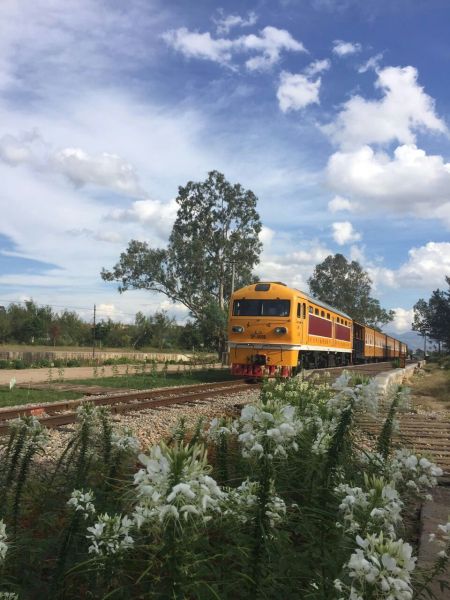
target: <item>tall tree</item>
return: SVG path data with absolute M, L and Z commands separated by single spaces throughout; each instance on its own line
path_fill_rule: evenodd
M 319 299 L 347 313 L 354 319 L 369 326 L 376 328 L 393 320 L 394 316 L 394 311 L 381 308 L 379 301 L 371 296 L 372 282 L 368 274 L 357 261 L 349 261 L 340 253 L 334 255 L 330 255 L 321 263 L 316 265 L 313 275 L 309 278 L 308 283 L 312 294 Z
M 102 278 L 107 281 L 119 281 L 119 292 L 131 289 L 145 289 L 162 293 L 174 301 L 185 305 L 196 319 L 202 320 L 211 302 L 218 304 L 219 310 L 224 311 L 226 300 L 231 292 L 233 267 L 235 274 L 235 285 L 240 287 L 252 281 L 252 269 L 258 262 L 262 245 L 259 240 L 261 224 L 256 207 L 257 199 L 254 193 L 238 184 L 230 184 L 221 173 L 212 170 L 204 182 L 188 182 L 185 187 L 180 186 L 177 198 L 178 210 L 167 248 L 152 248 L 145 242 L 131 240 L 126 251 L 121 254 L 119 261 L 111 271 L 102 270 Z
M 426 355 L 427 338 L 430 334 L 430 309 L 427 301 L 423 299 L 419 299 L 413 307 L 413 317 L 412 330 L 417 331 L 419 335 L 424 338 L 424 347 L 423 351 Z

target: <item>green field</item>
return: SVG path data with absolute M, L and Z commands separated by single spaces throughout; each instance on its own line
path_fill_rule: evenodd
M 160 373 L 153 375 L 148 373 L 111 377 L 103 377 L 75 380 L 71 380 L 67 383 L 81 386 L 102 386 L 108 388 L 114 388 L 126 390 L 176 386 L 231 380 L 235 379 L 228 370 L 207 370 L 205 371 L 194 371 L 190 374 L 185 371 L 168 373 L 165 375 Z M 31 403 L 54 402 L 71 399 L 80 398 L 83 393 L 70 391 L 58 391 L 50 389 L 38 390 L 15 387 L 11 391 L 8 386 L 0 386 L 0 408 Z
M 174 372 L 170 372 L 165 375 L 160 372 L 156 375 L 147 373 L 131 374 L 122 376 L 101 377 L 76 380 L 71 380 L 70 384 L 91 385 L 129 389 L 147 389 L 151 388 L 214 382 L 232 380 L 236 379 L 231 374 L 229 370 L 207 370 L 205 371 L 192 371 L 190 375 L 187 371 Z

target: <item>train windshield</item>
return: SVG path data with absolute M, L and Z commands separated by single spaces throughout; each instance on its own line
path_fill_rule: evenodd
M 243 316 L 250 317 L 248 316 L 284 317 L 288 317 L 290 312 L 290 300 L 268 300 L 245 299 L 241 300 L 235 300 L 233 306 L 233 316 Z

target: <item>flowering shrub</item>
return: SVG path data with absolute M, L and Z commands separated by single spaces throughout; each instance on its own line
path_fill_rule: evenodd
M 88 534 L 86 538 L 92 542 L 87 552 L 103 557 L 117 554 L 129 549 L 133 546 L 134 542 L 133 538 L 129 534 L 130 528 L 134 525 L 133 521 L 126 516 L 102 514 L 98 518 L 97 522 L 92 526 L 87 528 Z
M 242 446 L 242 454 L 245 458 L 264 455 L 271 460 L 275 456 L 287 457 L 287 449 L 298 450 L 296 437 L 303 428 L 303 424 L 296 416 L 296 410 L 294 406 L 284 405 L 278 400 L 267 399 L 266 393 L 266 402 L 254 405 L 247 405 L 242 410 L 240 418 L 234 425 L 235 430 L 239 432 L 238 439 Z
M 407 449 L 395 450 L 395 452 L 392 459 L 387 462 L 386 469 L 397 486 L 404 486 L 411 492 L 415 493 L 421 496 L 426 495 L 429 489 L 437 485 L 437 478 L 442 476 L 443 472 L 441 468 L 437 466 L 422 455 L 418 455 Z
M 141 446 L 139 441 L 129 430 L 125 430 L 123 433 L 113 432 L 111 440 L 112 447 L 122 452 L 126 453 L 135 454 L 139 451 Z
M 416 558 L 412 557 L 412 547 L 401 540 L 394 540 L 384 537 L 383 533 L 369 535 L 364 539 L 357 535 L 356 542 L 359 547 L 353 553 L 344 568 L 348 575 L 350 581 L 348 598 L 355 600 L 368 600 L 382 598 L 393 600 L 411 600 L 413 591 L 411 583 L 411 573 L 415 567 Z M 342 591 L 346 588 L 340 580 L 335 580 L 335 586 L 338 591 Z
M 339 522 L 338 527 L 343 527 L 345 532 L 350 533 L 361 531 L 382 531 L 395 538 L 395 527 L 401 520 L 401 512 L 403 504 L 395 487 L 391 484 L 386 484 L 382 478 L 370 478 L 365 476 L 364 480 L 365 486 L 364 490 L 359 487 L 351 487 L 347 484 L 340 484 L 336 489 L 337 494 L 343 497 L 339 507 L 343 520 L 343 526 Z
M 438 552 L 438 557 L 445 559 L 449 559 L 450 547 L 450 517 L 449 520 L 446 524 L 439 524 L 437 529 L 439 530 L 437 535 L 433 533 L 429 536 L 431 542 L 435 541 L 442 549 Z
M 91 515 L 95 514 L 96 510 L 93 503 L 94 497 L 93 492 L 89 489 L 86 493 L 82 490 L 74 490 L 71 495 L 71 497 L 67 503 L 71 507 L 75 509 L 75 511 L 82 513 L 84 518 L 87 519 Z
M 247 479 L 238 488 L 228 490 L 222 501 L 223 516 L 231 516 L 240 523 L 246 524 L 255 520 L 255 508 L 258 502 L 258 498 L 260 491 L 260 483 L 256 481 L 251 481 Z M 272 528 L 283 521 L 286 515 L 286 505 L 283 499 L 275 494 L 274 482 L 272 480 L 270 484 L 268 498 L 265 509 L 266 515 L 269 519 L 269 523 Z
M 425 457 L 405 449 L 392 451 L 392 422 L 406 392 L 397 387 L 390 392 L 390 417 L 378 452 L 361 452 L 353 426 L 356 411 L 377 410 L 380 397 L 375 383 L 343 374 L 333 386 L 296 379 L 265 384 L 258 402 L 244 407 L 239 418 L 214 418 L 206 429 L 200 422 L 193 432 L 187 431 L 187 420 L 180 423 L 168 444 L 161 443 L 136 456 L 140 444 L 130 431 L 117 429 L 108 411 L 86 403 L 79 408 L 79 422 L 63 451 L 47 469 L 30 462 L 36 451 L 45 448 L 47 437 L 36 418 L 21 419 L 13 423 L 11 438 L 0 445 L 0 562 L 5 590 L 20 590 L 22 597 L 55 597 L 55 590 L 63 590 L 66 600 L 74 600 L 87 589 L 93 597 L 216 598 L 230 600 L 293 598 L 359 600 L 411 600 L 413 593 L 418 597 L 435 575 L 443 572 L 450 550 L 450 523 L 439 526 L 436 536 L 438 554 L 436 565 L 422 581 L 415 572 L 411 546 L 398 537 L 405 530 L 401 511 L 412 494 L 425 497 L 442 471 Z M 17 598 L 12 591 L 2 591 L 0 598 Z M 49 486 L 58 493 L 45 496 Z M 9 546 L 15 550 L 4 561 Z
M 189 446 L 181 444 L 173 448 L 169 448 L 164 443 L 151 448 L 149 455 L 139 454 L 139 460 L 145 466 L 135 474 L 134 479 L 138 500 L 134 510 L 133 517 L 138 527 L 156 521 L 162 522 L 167 519 L 173 518 L 178 519 L 182 516 L 185 520 L 193 516 L 205 522 L 211 519 L 213 514 L 220 512 L 220 501 L 224 494 L 213 478 L 208 475 L 210 469 L 207 463 L 206 450 L 200 445 Z
M 7 541 L 6 529 L 6 525 L 4 524 L 3 520 L 0 520 L 0 563 L 4 561 L 5 559 L 8 548 Z

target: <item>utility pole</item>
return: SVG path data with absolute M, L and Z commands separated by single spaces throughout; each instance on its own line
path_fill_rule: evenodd
M 94 304 L 93 323 L 93 342 L 92 353 L 92 357 L 95 358 L 95 354 L 96 334 L 96 305 Z

